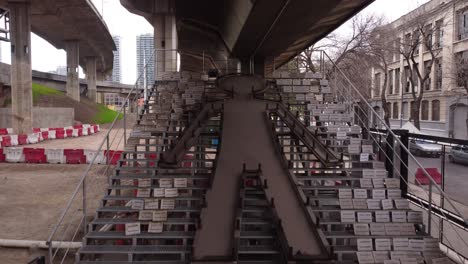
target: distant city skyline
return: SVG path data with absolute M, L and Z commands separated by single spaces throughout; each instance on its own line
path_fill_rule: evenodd
M 121 36 L 115 35 L 112 37 L 116 46 L 116 51 L 113 52 L 114 54 L 113 68 L 112 75 L 107 79 L 110 81 L 121 83 L 122 81 L 122 74 L 121 55 Z
M 154 72 L 154 59 L 152 56 L 154 48 L 154 39 L 153 34 L 147 33 L 149 34 L 144 34 L 136 36 L 136 60 L 137 62 L 136 67 L 137 79 L 140 75 L 142 77 L 138 81 L 139 86 L 143 88 L 146 78 L 146 85 L 150 85 L 155 81 Z M 147 63 L 147 69 L 144 73 L 144 67 Z

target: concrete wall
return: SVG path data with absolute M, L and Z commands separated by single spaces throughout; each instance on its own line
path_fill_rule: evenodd
M 33 107 L 33 127 L 63 127 L 73 125 L 75 116 L 73 108 L 63 108 L 41 107 Z M 11 119 L 11 108 L 0 108 L 0 128 L 8 128 L 12 126 Z

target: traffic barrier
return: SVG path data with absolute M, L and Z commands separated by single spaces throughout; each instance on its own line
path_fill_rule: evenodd
M 72 129 L 72 137 L 78 137 L 79 135 L 79 129 Z
M 63 129 L 59 129 L 55 130 L 56 134 L 56 138 L 58 139 L 62 139 L 66 138 L 66 131 L 62 128 Z
M 23 148 L 13 147 L 9 147 L 11 148 L 6 148 L 4 149 L 5 153 L 5 160 L 8 162 L 16 163 L 23 162 L 25 161 L 25 157 L 23 152 Z
M 73 137 L 73 129 L 65 129 L 66 133 L 66 137 Z
M 40 132 L 49 131 L 49 128 L 40 128 Z
M 154 161 L 149 161 L 148 164 L 149 167 L 153 167 L 156 166 L 156 162 L 158 159 L 158 158 L 157 154 L 153 153 L 149 153 L 151 154 L 146 154 L 146 159 L 152 160 L 156 160 Z
M 182 167 L 188 168 L 192 167 L 192 162 L 188 161 L 186 161 L 182 163 Z M 184 158 L 186 160 L 188 160 L 193 159 L 193 155 L 187 154 L 186 154 Z
M 50 130 L 49 129 L 48 134 L 49 139 L 56 139 L 56 130 Z
M 82 149 L 64 149 L 64 154 L 66 158 L 66 163 L 73 164 L 85 164 L 86 162 L 86 157 L 84 154 L 84 150 Z
M 64 150 L 62 149 L 46 149 L 45 152 L 46 158 L 48 163 L 59 163 L 61 164 L 66 162 L 66 160 L 64 154 Z
M 3 148 L 0 148 L 0 162 L 5 162 L 5 154 L 3 152 Z
M 11 140 L 11 144 L 12 146 L 16 146 L 19 145 L 18 136 L 19 135 L 10 135 Z
M 6 128 L 7 130 L 8 135 L 9 134 L 13 134 L 13 129 L 11 128 Z
M 1 147 L 10 147 L 11 145 L 11 137 L 9 136 L 3 136 L 1 142 Z
M 0 128 L 0 135 L 8 135 L 8 132 L 6 128 Z
M 100 151 L 98 152 L 94 150 L 86 150 L 85 149 L 84 154 L 86 157 L 86 163 L 90 164 L 95 156 L 97 155 L 94 164 L 105 164 L 106 162 L 106 158 L 103 151 Z
M 27 140 L 28 138 L 28 143 L 30 144 L 34 144 L 39 142 L 40 134 L 38 133 L 35 133 L 28 135 Z
M 89 135 L 88 130 L 88 128 L 83 128 L 81 129 L 82 133 L 82 136 L 88 136 Z
M 422 169 L 423 168 L 418 168 L 415 175 L 416 179 L 416 184 L 427 185 L 429 184 L 430 180 L 425 174 Z M 425 168 L 425 169 L 431 178 L 439 185 L 441 184 L 441 179 L 442 177 L 440 173 L 437 168 Z
M 116 165 L 120 158 L 123 151 L 119 151 L 109 150 L 110 151 L 105 150 L 104 153 L 105 156 L 108 160 L 111 165 Z
M 39 128 L 33 128 L 33 133 L 37 133 L 41 132 L 41 129 Z
M 40 133 L 42 140 L 46 140 L 49 139 L 49 131 L 44 131 Z
M 73 129 L 79 129 L 83 128 L 83 125 L 75 125 L 74 124 Z
M 19 145 L 24 145 L 28 144 L 28 135 L 18 135 L 18 141 Z
M 25 157 L 25 161 L 28 163 L 45 163 L 47 162 L 47 158 L 45 154 L 45 150 L 44 149 L 36 148 L 24 148 L 23 151 Z

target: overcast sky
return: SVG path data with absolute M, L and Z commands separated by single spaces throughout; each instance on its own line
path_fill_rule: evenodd
M 91 0 L 99 11 L 103 14 L 107 25 L 112 35 L 119 35 L 122 39 L 121 47 L 122 73 L 122 81 L 125 83 L 134 83 L 136 78 L 136 36 L 140 34 L 153 33 L 153 28 L 146 20 L 141 17 L 128 12 L 125 8 L 121 6 L 119 0 Z M 41 71 L 54 71 L 58 66 L 66 64 L 65 51 L 56 49 L 46 41 L 33 34 L 32 39 L 32 65 L 33 69 Z M 361 12 L 368 13 L 384 14 L 390 22 L 407 13 L 418 6 L 428 1 L 426 0 L 377 0 Z M 10 63 L 10 52 L 9 43 L 1 42 L 1 62 Z M 339 29 L 341 32 L 346 30 L 346 24 Z

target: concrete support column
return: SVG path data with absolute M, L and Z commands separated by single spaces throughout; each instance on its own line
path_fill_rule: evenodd
M 177 71 L 177 41 L 176 20 L 174 15 L 158 14 L 153 17 L 154 37 L 154 48 L 157 50 L 155 54 L 155 74 L 157 80 L 160 77 L 162 72 Z
M 104 97 L 104 93 L 100 92 L 101 93 L 96 93 L 96 103 L 104 104 L 105 100 Z
M 79 41 L 75 40 L 70 40 L 66 42 L 66 47 L 65 47 L 67 55 L 67 81 L 66 86 L 67 96 L 71 97 L 74 100 L 80 102 L 80 96 L 79 73 Z
M 96 83 L 97 79 L 96 68 L 96 57 L 87 57 L 86 60 L 86 68 L 87 88 L 87 95 L 90 100 L 94 102 L 97 102 L 97 87 Z
M 10 16 L 11 48 L 11 66 L 12 110 L 12 125 L 15 134 L 27 134 L 32 132 L 32 109 L 33 105 L 32 98 L 32 80 L 31 57 L 31 33 L 30 6 L 29 2 L 9 2 Z

